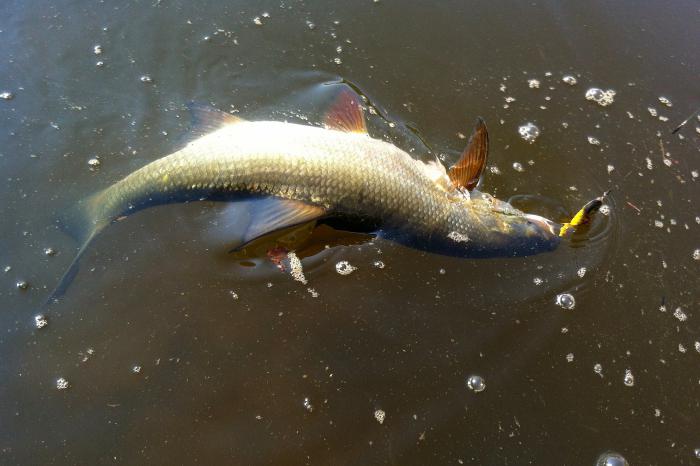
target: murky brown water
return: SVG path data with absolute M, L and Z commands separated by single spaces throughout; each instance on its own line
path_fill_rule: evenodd
M 694 119 L 675 137 L 669 131 L 700 104 L 698 57 L 700 9 L 696 2 L 499 2 L 477 5 L 454 1 L 257 2 L 192 2 L 161 0 L 98 3 L 78 1 L 0 3 L 0 88 L 14 97 L 0 102 L 1 229 L 0 286 L 0 464 L 523 464 L 592 465 L 609 450 L 622 454 L 631 465 L 699 464 L 700 369 L 699 284 L 699 220 L 700 120 Z M 55 218 L 70 205 L 177 147 L 186 136 L 185 103 L 195 99 L 238 110 L 249 119 L 319 120 L 342 79 L 356 87 L 381 111 L 369 121 L 371 133 L 423 154 L 420 137 L 452 163 L 476 115 L 489 122 L 493 150 L 483 189 L 505 199 L 515 196 L 541 214 L 569 213 L 610 187 L 609 216 L 599 215 L 587 241 L 529 258 L 469 260 L 432 255 L 384 241 L 331 249 L 303 262 L 306 276 L 318 297 L 270 264 L 245 268 L 229 256 L 226 242 L 211 231 L 221 205 L 198 203 L 152 208 L 111 226 L 91 244 L 67 296 L 45 313 L 49 325 L 37 330 L 34 317 L 72 259 L 78 245 L 56 227 Z M 614 104 L 604 108 L 584 98 L 589 87 L 615 90 Z M 533 145 L 522 140 L 517 129 L 530 121 L 541 131 Z M 575 309 L 566 311 L 554 303 L 561 292 L 575 297 Z M 469 375 L 480 375 L 487 388 L 478 394 L 466 387 Z M 337 274 L 335 264 L 345 259 L 358 269 L 348 276 Z M 565 75 L 575 76 L 576 86 L 561 82 Z M 87 162 L 96 156 L 101 164 L 94 171 Z M 66 379 L 69 388 L 57 390 L 58 378 Z

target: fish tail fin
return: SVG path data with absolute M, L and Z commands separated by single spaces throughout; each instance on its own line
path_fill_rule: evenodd
M 59 282 L 45 302 L 45 307 L 62 297 L 79 271 L 79 263 L 84 251 L 93 238 L 109 223 L 110 219 L 104 214 L 103 201 L 103 192 L 98 192 L 82 201 L 68 211 L 57 220 L 61 229 L 77 241 L 80 246 L 73 260 Z
M 81 251 L 89 240 L 104 227 L 111 220 L 103 214 L 103 201 L 104 191 L 95 194 L 81 201 L 61 216 L 58 220 L 58 224 L 62 230 L 77 241 L 81 246 Z

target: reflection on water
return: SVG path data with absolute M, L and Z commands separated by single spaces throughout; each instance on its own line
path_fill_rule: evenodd
M 540 3 L 469 4 L 449 0 L 426 7 L 423 2 L 235 2 L 130 1 L 117 4 L 36 0 L 0 4 L 0 122 L 2 225 L 0 229 L 0 376 L 0 461 L 4 464 L 86 463 L 399 464 L 695 464 L 700 441 L 695 432 L 699 393 L 697 308 L 700 142 L 695 116 L 675 136 L 669 133 L 697 107 L 697 5 L 692 2 Z M 206 101 L 254 120 L 271 119 L 318 125 L 339 84 L 350 85 L 367 99 L 370 132 L 427 161 L 436 155 L 448 165 L 457 160 L 476 115 L 489 122 L 492 151 L 481 189 L 535 213 L 561 220 L 609 188 L 613 193 L 585 236 L 554 252 L 526 258 L 470 260 L 431 255 L 378 238 L 341 243 L 310 256 L 298 255 L 305 284 L 267 259 L 246 261 L 229 253 L 237 232 L 223 223 L 222 204 L 198 202 L 149 208 L 111 226 L 89 246 L 74 282 L 63 299 L 46 310 L 41 305 L 73 258 L 78 246 L 58 229 L 54 220 L 72 204 L 186 142 L 186 103 Z

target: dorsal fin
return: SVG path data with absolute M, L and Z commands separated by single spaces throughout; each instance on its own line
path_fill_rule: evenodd
M 489 142 L 486 125 L 482 119 L 478 118 L 468 144 L 458 162 L 449 170 L 449 177 L 456 188 L 463 188 L 471 191 L 477 184 L 486 164 L 488 154 Z
M 191 115 L 191 130 L 194 136 L 202 136 L 210 133 L 228 125 L 243 122 L 246 120 L 220 110 L 206 104 L 194 102 L 190 102 L 187 107 Z
M 357 95 L 348 90 L 344 90 L 338 96 L 336 100 L 327 113 L 324 122 L 327 128 L 349 132 L 360 133 L 367 134 L 367 129 L 362 108 Z

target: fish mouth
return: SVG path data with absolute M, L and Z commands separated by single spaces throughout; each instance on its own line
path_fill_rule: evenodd
M 532 214 L 525 214 L 526 218 L 541 229 L 549 233 L 554 236 L 557 236 L 561 226 L 555 222 L 541 216 Z

